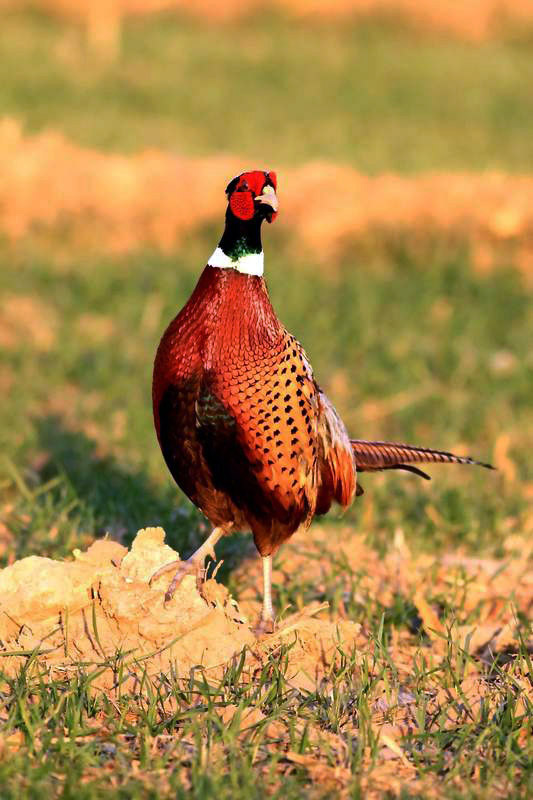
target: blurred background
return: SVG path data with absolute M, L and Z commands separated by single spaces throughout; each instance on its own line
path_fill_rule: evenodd
M 411 476 L 371 476 L 362 482 L 367 493 L 342 520 L 365 531 L 374 546 L 384 549 L 400 527 L 411 547 L 498 553 L 506 540 L 519 545 L 533 530 L 533 303 L 533 8 L 531 0 L 448 2 L 403 0 L 278 0 L 274 2 L 138 0 L 45 1 L 0 0 L 0 493 L 0 557 L 4 563 L 31 552 L 63 556 L 107 531 L 127 542 L 140 526 L 163 524 L 172 544 L 188 552 L 203 535 L 203 520 L 171 483 L 156 442 L 151 415 L 151 367 L 161 332 L 187 298 L 222 230 L 227 180 L 246 167 L 277 170 L 281 208 L 277 222 L 265 231 L 266 275 L 278 315 L 304 344 L 318 377 L 356 437 L 402 440 L 462 452 L 496 463 L 499 473 L 434 467 L 430 486 Z M 229 566 L 237 540 L 225 543 Z

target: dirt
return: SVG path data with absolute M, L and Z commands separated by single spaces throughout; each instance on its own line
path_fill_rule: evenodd
M 259 659 L 288 639 L 298 639 L 292 657 L 290 674 L 293 679 L 311 680 L 317 676 L 317 664 L 325 666 L 334 655 L 339 636 L 348 647 L 356 644 L 361 626 L 347 620 L 339 624 L 313 618 L 314 607 L 286 619 L 273 636 L 254 634 L 255 615 L 247 619 L 224 586 L 210 578 L 199 591 L 195 575 L 186 575 L 169 604 L 164 603 L 164 593 L 170 576 L 162 576 L 150 586 L 149 578 L 161 566 L 180 557 L 164 543 L 165 532 L 160 528 L 147 528 L 138 533 L 129 551 L 119 543 L 107 539 L 94 542 L 84 553 L 76 549 L 73 561 L 61 561 L 30 555 L 0 571 L 0 650 L 7 673 L 12 675 L 33 655 L 55 675 L 64 675 L 73 670 L 102 666 L 103 672 L 93 683 L 94 688 L 107 690 L 117 686 L 117 654 L 126 678 L 121 687 L 135 690 L 144 671 L 151 677 L 163 673 L 186 677 L 192 667 L 200 666 L 209 671 L 216 671 L 247 647 L 252 659 Z
M 163 602 L 169 574 L 149 584 L 150 577 L 159 567 L 180 558 L 165 542 L 162 528 L 149 528 L 139 531 L 130 550 L 110 539 L 97 540 L 85 551 L 75 550 L 70 562 L 30 555 L 0 571 L 0 653 L 8 673 L 14 673 L 32 654 L 55 674 L 99 664 L 104 670 L 93 686 L 103 689 L 117 687 L 117 654 L 131 689 L 145 670 L 149 676 L 172 673 L 185 677 L 195 665 L 216 672 L 247 647 L 249 660 L 261 662 L 268 653 L 286 643 L 294 644 L 290 652 L 289 676 L 295 685 L 311 688 L 336 656 L 339 643 L 345 653 L 355 649 L 363 658 L 372 646 L 368 630 L 349 619 L 345 606 L 348 591 L 360 604 L 377 603 L 389 609 L 398 595 L 412 601 L 431 646 L 431 657 L 437 661 L 446 658 L 449 639 L 459 644 L 469 641 L 470 652 L 480 655 L 517 648 L 516 613 L 530 615 L 533 602 L 532 544 L 529 537 L 507 537 L 504 560 L 472 558 L 458 552 L 444 556 L 412 555 L 399 529 L 389 553 L 383 558 L 352 530 L 313 526 L 309 534 L 293 537 L 273 575 L 275 585 L 287 585 L 297 573 L 318 590 L 333 579 L 341 584 L 360 571 L 356 589 L 347 582 L 335 608 L 317 603 L 304 604 L 295 614 L 280 608 L 282 620 L 273 635 L 258 634 L 260 562 L 254 557 L 236 572 L 240 600 L 237 604 L 225 587 L 212 578 L 199 587 L 195 575 L 186 575 L 169 604 Z M 394 630 L 391 651 L 398 670 L 409 676 L 418 644 L 408 630 Z M 443 596 L 460 610 L 453 625 L 443 623 L 437 599 Z
M 449 640 L 461 646 L 468 640 L 469 651 L 482 657 L 489 651 L 494 654 L 517 646 L 517 611 L 529 619 L 533 606 L 533 515 L 527 518 L 523 536 L 512 535 L 503 540 L 505 555 L 502 559 L 474 558 L 461 551 L 439 555 L 411 552 L 402 530 L 398 527 L 388 552 L 383 556 L 365 542 L 365 537 L 348 528 L 342 529 L 314 525 L 307 534 L 294 537 L 285 549 L 273 577 L 274 584 L 285 586 L 295 574 L 320 592 L 327 583 L 335 583 L 339 589 L 337 605 L 328 610 L 341 622 L 349 618 L 345 605 L 348 598 L 366 606 L 377 603 L 390 610 L 398 596 L 411 602 L 419 618 L 420 627 L 429 639 L 431 656 L 438 661 L 446 656 Z M 257 588 L 260 578 L 260 565 L 253 560 L 237 571 L 236 580 L 241 586 L 239 594 L 241 607 L 250 614 L 257 609 Z M 407 630 L 394 630 L 391 650 L 396 666 L 408 676 L 412 668 L 412 659 L 419 645 Z M 455 610 L 453 623 L 443 619 L 442 598 Z M 370 640 L 364 624 L 359 633 L 359 643 Z

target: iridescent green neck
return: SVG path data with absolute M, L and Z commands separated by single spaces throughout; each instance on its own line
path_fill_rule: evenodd
M 228 207 L 226 214 L 226 223 L 224 232 L 219 243 L 219 247 L 232 261 L 236 261 L 245 256 L 262 253 L 261 232 L 262 219 L 255 216 L 249 220 L 242 220 L 237 218 Z
M 208 262 L 209 266 L 221 268 L 230 268 L 246 274 L 259 276 L 263 275 L 263 255 L 260 232 L 262 219 L 254 218 L 246 221 L 237 219 L 228 208 L 226 215 L 226 226 L 220 242 Z

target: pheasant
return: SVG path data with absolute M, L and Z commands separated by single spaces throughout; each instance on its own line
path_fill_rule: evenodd
M 278 214 L 277 181 L 275 172 L 249 171 L 234 178 L 225 189 L 228 201 L 223 235 L 201 275 L 191 297 L 165 331 L 155 358 L 153 378 L 153 407 L 156 432 L 166 464 L 179 487 L 204 514 L 214 530 L 188 561 L 168 563 L 152 576 L 152 580 L 179 566 L 165 594 L 167 602 L 186 573 L 200 571 L 208 554 L 214 559 L 214 545 L 232 529 L 251 530 L 263 564 L 263 601 L 260 626 L 264 631 L 274 631 L 274 617 L 271 592 L 272 557 L 281 545 L 299 529 L 307 529 L 315 515 L 326 514 L 334 501 L 346 508 L 357 494 L 363 494 L 356 477 L 359 472 L 395 469 L 406 470 L 429 479 L 415 464 L 428 463 L 485 464 L 447 452 L 396 443 L 350 439 L 340 417 L 317 383 L 304 349 L 276 317 L 263 276 L 262 222 L 272 222 Z

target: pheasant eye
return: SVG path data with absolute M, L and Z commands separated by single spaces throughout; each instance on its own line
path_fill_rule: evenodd
M 245 181 L 238 187 L 238 191 L 249 191 L 249 186 L 247 182 Z

